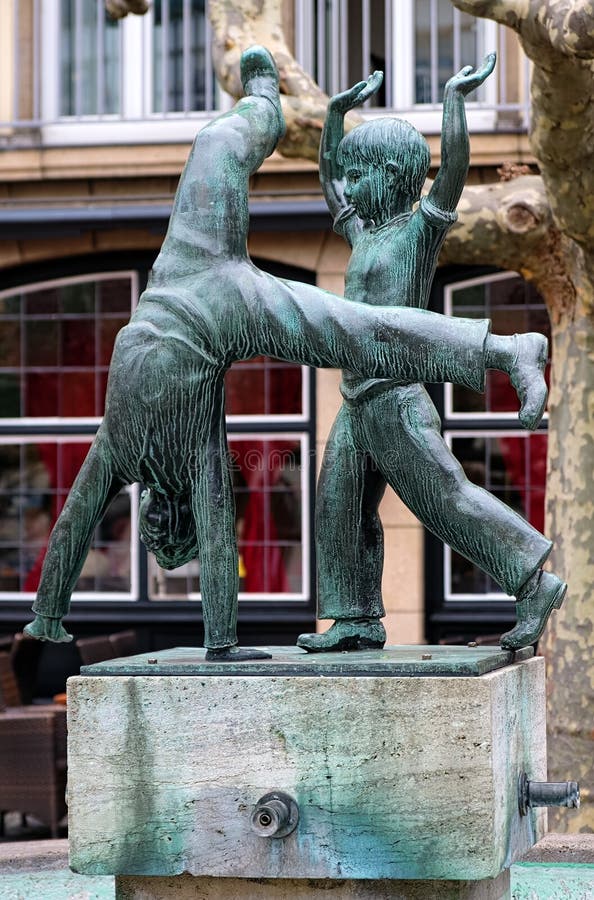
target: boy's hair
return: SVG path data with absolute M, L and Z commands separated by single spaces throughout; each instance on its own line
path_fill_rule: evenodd
M 371 165 L 384 166 L 389 163 L 393 163 L 399 174 L 405 191 L 413 203 L 419 199 L 421 191 L 429 170 L 431 159 L 429 147 L 424 137 L 409 122 L 393 117 L 381 117 L 358 125 L 345 135 L 338 147 L 338 163 L 344 165 L 348 160 L 363 161 Z

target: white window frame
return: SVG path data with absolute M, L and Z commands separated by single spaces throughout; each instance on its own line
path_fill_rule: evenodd
M 445 418 L 451 421 L 458 421 L 462 422 L 469 421 L 475 422 L 483 420 L 488 423 L 494 419 L 513 422 L 518 422 L 518 413 L 513 411 L 481 412 L 463 412 L 454 410 L 454 386 L 448 382 L 444 386 L 444 400 Z M 453 295 L 456 290 L 486 284 L 494 283 L 522 277 L 519 272 L 511 271 L 497 273 L 459 281 L 447 285 L 444 290 L 444 315 L 453 316 Z M 543 421 L 548 421 L 548 411 L 543 414 Z
M 415 44 L 414 21 L 414 8 L 415 0 L 398 0 L 392 15 L 392 79 L 394 94 L 394 108 L 402 112 L 405 118 L 424 134 L 440 134 L 442 125 L 442 104 L 420 104 L 414 102 L 414 48 Z M 497 100 L 497 82 L 495 77 L 490 77 L 483 85 L 484 98 L 481 102 L 471 99 L 466 101 L 466 111 L 469 131 L 488 132 L 495 128 L 497 117 L 495 107 Z M 498 47 L 498 25 L 493 21 L 477 18 L 477 58 L 473 60 L 461 60 L 462 65 L 479 65 L 487 52 Z
M 44 146 L 126 145 L 135 144 L 191 142 L 197 133 L 220 112 L 232 107 L 233 99 L 215 84 L 216 98 L 216 111 L 204 111 L 167 113 L 151 112 L 153 68 L 152 63 L 152 45 L 153 13 L 152 6 L 144 16 L 129 15 L 120 21 L 122 40 L 123 70 L 127 75 L 136 74 L 122 80 L 122 113 L 74 117 L 60 116 L 60 102 L 59 53 L 60 47 L 59 0 L 41 0 L 42 27 L 41 32 L 42 84 L 41 95 L 41 138 Z
M 417 129 L 426 134 L 437 134 L 441 132 L 442 120 L 442 104 L 418 104 L 414 102 L 414 8 L 415 0 L 392 0 L 392 7 L 387 16 L 387 24 L 391 29 L 391 50 L 388 60 L 394 93 L 392 107 L 387 109 L 369 108 L 362 111 L 363 116 L 368 119 L 393 113 L 410 121 Z M 317 37 L 314 30 L 316 0 L 295 0 L 296 44 L 296 57 L 307 71 L 312 71 Z M 469 130 L 475 132 L 492 132 L 497 122 L 497 79 L 491 76 L 482 87 L 484 99 L 480 101 L 470 99 L 466 104 L 467 117 Z M 462 64 L 479 65 L 486 52 L 498 46 L 498 23 L 477 18 L 477 60 L 463 60 Z M 334 0 L 337 11 L 342 0 Z M 340 60 L 336 59 L 336 70 L 340 69 Z M 339 43 L 337 29 L 334 44 Z

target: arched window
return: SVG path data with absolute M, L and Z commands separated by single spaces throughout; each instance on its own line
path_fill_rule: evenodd
M 29 603 L 34 598 L 50 532 L 101 420 L 110 358 L 115 337 L 136 305 L 147 268 L 85 272 L 23 284 L 0 291 L 0 603 Z M 235 487 L 240 564 L 240 600 L 255 603 L 287 603 L 311 610 L 310 541 L 310 512 L 313 470 L 312 374 L 307 368 L 262 357 L 233 365 L 225 380 L 231 468 Z M 145 607 L 200 600 L 200 568 L 197 560 L 169 573 L 161 570 L 139 542 L 136 525 L 139 485 L 126 487 L 115 500 L 98 529 L 73 597 L 74 604 L 135 603 Z M 283 270 L 277 273 L 308 280 L 308 273 Z

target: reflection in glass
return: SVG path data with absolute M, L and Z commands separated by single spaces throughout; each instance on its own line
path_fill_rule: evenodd
M 20 292 L 0 298 L 0 417 L 98 416 L 102 414 L 106 379 L 115 335 L 128 320 L 132 302 L 132 284 L 129 275 L 118 278 L 100 279 L 88 278 L 59 283 L 52 287 Z
M 78 116 L 120 112 L 121 56 L 121 24 L 108 15 L 103 3 L 72 0 L 60 0 L 60 87 L 60 116 Z
M 547 435 L 543 433 L 530 434 L 526 433 L 511 434 L 503 432 L 499 434 L 463 434 L 454 436 L 451 443 L 453 452 L 461 464 L 469 480 L 487 490 L 512 509 L 525 518 L 540 532 L 544 532 Z M 453 594 L 468 593 L 501 592 L 500 588 L 493 583 L 491 579 L 458 554 L 451 550 L 451 585 Z
M 532 331 L 540 332 L 550 339 L 550 323 L 543 300 L 534 287 L 518 276 L 507 276 L 487 279 L 480 283 L 468 286 L 454 287 L 451 292 L 451 314 L 471 318 L 491 318 L 494 334 L 511 334 Z M 501 372 L 490 370 L 487 375 L 484 395 L 457 385 L 452 386 L 452 413 L 517 413 L 519 406 L 517 395 L 508 377 Z M 550 368 L 550 360 L 545 373 L 548 383 Z
M 90 441 L 72 442 L 46 442 L 11 444 L 0 444 L 0 591 L 17 591 L 34 592 L 37 587 L 50 532 L 90 446 Z M 128 491 L 123 491 L 115 500 L 97 531 L 75 590 L 97 592 L 130 592 L 130 500 Z
M 155 112 L 186 112 L 213 108 L 213 97 L 206 97 L 206 69 L 210 62 L 206 56 L 206 25 L 205 0 L 154 0 L 154 26 L 152 31 L 154 75 L 153 80 L 153 108 Z
M 230 464 L 233 481 L 236 506 L 236 527 L 240 557 L 239 565 L 240 591 L 249 594 L 287 594 L 301 593 L 303 589 L 302 567 L 301 446 L 299 439 L 250 437 L 242 438 L 232 436 L 230 440 Z M 151 554 L 149 560 L 149 589 L 151 597 L 156 600 L 183 598 L 200 591 L 199 565 L 196 560 L 171 572 L 160 570 Z
M 264 357 L 258 357 L 254 359 L 232 365 L 225 378 L 226 414 L 232 415 L 302 414 L 302 366 L 277 361 Z

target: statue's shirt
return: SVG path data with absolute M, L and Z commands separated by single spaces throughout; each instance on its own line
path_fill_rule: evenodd
M 432 282 L 437 264 L 438 255 L 448 230 L 456 219 L 458 214 L 440 210 L 424 197 L 415 211 L 401 215 L 378 227 L 365 228 L 356 235 L 345 279 L 345 299 L 373 305 L 427 308 Z M 341 386 L 342 396 L 349 401 L 359 400 L 370 391 L 392 386 L 395 382 L 383 379 L 367 379 L 345 370 Z M 349 224 L 356 212 L 351 206 L 338 215 L 334 228 L 343 237 L 349 229 Z

